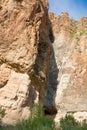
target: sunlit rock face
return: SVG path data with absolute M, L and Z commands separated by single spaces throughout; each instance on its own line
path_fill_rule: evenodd
M 84 116 L 84 113 L 87 114 L 87 18 L 84 17 L 78 22 L 72 19 L 70 19 L 67 13 L 63 13 L 59 16 L 55 16 L 52 12 L 51 14 L 50 12 L 49 17 L 51 21 L 50 23 L 52 27 L 50 32 L 51 40 L 52 40 L 53 52 L 51 56 L 50 65 L 50 71 L 49 75 L 48 88 L 46 104 L 49 107 L 55 106 L 56 110 L 57 108 L 57 113 L 55 119 L 56 123 L 57 122 L 61 119 L 60 118 L 66 115 L 66 113 L 75 115 L 73 116 L 80 121 L 84 120 L 87 116 Z M 53 39 L 52 37 L 53 35 Z
M 27 119 L 30 113 L 30 109 L 33 105 L 35 103 L 40 102 L 43 106 L 44 102 L 46 93 L 46 86 L 48 75 L 49 68 L 50 48 L 49 32 L 48 27 L 48 8 L 47 1 L 39 0 L 40 1 L 34 0 L 0 0 L 0 109 L 5 109 L 5 115 L 2 120 L 3 123 L 9 124 L 13 124 L 22 119 Z
M 53 13 L 49 13 L 48 17 L 48 7 L 47 0 L 1 0 L 0 3 L 0 109 L 5 109 L 5 114 L 3 118 L 2 117 L 2 122 L 8 124 L 14 124 L 20 120 L 25 119 L 29 117 L 31 108 L 34 104 L 39 102 L 43 107 L 43 104 L 49 114 L 56 114 L 55 119 L 55 123 L 59 121 L 61 117 L 65 116 L 67 114 L 73 114 L 75 118 L 81 121 L 87 119 L 87 18 L 83 17 L 79 22 L 69 18 L 68 13 L 63 13 L 59 16 L 55 16 Z

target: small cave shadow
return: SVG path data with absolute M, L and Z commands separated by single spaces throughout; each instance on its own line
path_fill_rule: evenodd
M 57 90 L 58 80 L 57 82 L 59 70 L 56 62 L 54 48 L 53 46 L 55 38 L 54 37 L 52 26 L 52 24 L 49 18 L 49 36 L 51 44 L 52 54 L 51 52 L 50 62 L 50 66 L 48 79 L 47 90 L 46 100 L 44 108 L 44 111 L 46 115 L 56 115 L 57 113 L 57 109 L 55 103 L 56 92 Z

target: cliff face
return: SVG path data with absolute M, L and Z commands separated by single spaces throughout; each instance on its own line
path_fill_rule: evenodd
M 0 0 L 0 109 L 5 109 L 5 115 L 3 119 L 3 122 L 8 124 L 15 123 L 20 119 L 23 119 L 28 117 L 30 112 L 29 108 L 31 108 L 33 104 L 39 101 L 42 105 L 44 103 L 46 90 L 46 86 L 49 68 L 50 46 L 49 34 L 48 25 L 48 16 L 47 5 L 47 1 L 28 0 Z
M 0 3 L 0 109 L 5 109 L 5 115 L 2 120 L 5 123 L 12 124 L 22 119 L 28 118 L 29 114 L 30 114 L 30 110 L 34 103 L 38 102 L 43 105 L 45 104 L 46 109 L 49 113 L 53 114 L 57 112 L 55 119 L 56 122 L 58 122 L 62 116 L 68 113 L 73 114 L 76 119 L 81 120 L 87 119 L 87 18 L 84 17 L 78 22 L 72 19 L 70 19 L 67 13 L 63 13 L 59 16 L 56 16 L 51 12 L 48 17 L 48 8 L 47 1 L 41 0 L 1 0 Z
M 59 16 L 56 16 L 50 12 L 49 17 L 51 21 L 51 25 L 53 30 L 50 30 L 50 35 L 53 47 L 53 52 L 51 56 L 50 65 L 50 69 L 48 86 L 48 90 L 46 104 L 48 107 L 49 108 L 53 106 L 55 106 L 57 110 L 57 114 L 55 118 L 55 121 L 58 122 L 60 118 L 66 114 L 67 113 L 73 114 L 76 119 L 81 120 L 87 119 L 87 18 L 84 17 L 78 22 L 72 19 L 70 19 L 67 13 L 63 13 Z M 52 34 L 53 35 L 53 39 L 52 36 Z

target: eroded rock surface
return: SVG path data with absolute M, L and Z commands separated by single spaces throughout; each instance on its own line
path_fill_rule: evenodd
M 1 0 L 0 3 L 0 109 L 5 109 L 5 115 L 2 119 L 3 123 L 13 124 L 22 119 L 28 118 L 30 113 L 30 109 L 33 105 L 35 103 L 39 102 L 46 107 L 49 114 L 54 114 L 57 112 L 55 119 L 55 123 L 59 121 L 61 117 L 65 116 L 67 113 L 75 115 L 73 116 L 80 121 L 87 119 L 87 18 L 84 17 L 78 22 L 72 19 L 70 19 L 67 13 L 63 13 L 59 16 L 56 16 L 52 13 L 50 13 L 48 18 L 48 8 L 47 1 L 41 0 Z M 50 40 L 52 44 L 50 46 Z M 45 95 L 47 90 L 47 96 Z
M 47 76 L 48 78 L 49 64 L 50 50 L 50 46 L 48 24 L 48 20 L 47 1 L 39 0 L 40 1 L 35 0 L 31 1 L 32 0 L 0 0 L 0 109 L 5 109 L 5 115 L 2 121 L 5 123 L 11 124 L 15 123 L 20 120 L 28 117 L 30 112 L 29 108 L 30 109 L 34 103 L 40 101 L 41 104 L 43 104 L 45 99 Z
M 87 18 L 84 17 L 78 22 L 72 19 L 70 19 L 67 13 L 63 13 L 59 16 L 55 16 L 54 14 L 50 13 L 49 16 L 51 21 L 51 25 L 53 30 L 50 30 L 50 34 L 53 46 L 53 52 L 51 56 L 50 71 L 49 75 L 48 90 L 46 104 L 48 107 L 49 109 L 51 106 L 55 106 L 57 110 L 57 114 L 55 118 L 56 123 L 57 122 L 61 119 L 60 118 L 66 115 L 66 113 L 72 114 L 74 115 L 76 119 L 81 120 L 85 117 L 87 120 L 87 116 L 84 116 L 84 114 L 84 113 L 87 114 Z M 52 36 L 52 32 L 53 34 L 53 39 Z

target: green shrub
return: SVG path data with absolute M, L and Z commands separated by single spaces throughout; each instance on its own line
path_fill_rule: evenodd
M 48 117 L 49 116 L 44 115 L 43 109 L 38 105 L 34 105 L 36 106 L 31 110 L 31 115 L 29 119 L 27 120 L 23 120 L 14 126 L 2 126 L 1 125 L 0 130 L 61 130 L 59 129 L 64 130 L 87 130 L 87 125 L 85 121 L 83 124 L 78 123 L 74 118 L 74 117 L 70 115 L 66 115 L 66 117 L 61 119 L 60 122 L 60 127 L 62 128 L 58 129 L 60 128 L 56 129 L 55 126 L 55 124 L 52 118 Z
M 28 120 L 20 122 L 20 123 L 16 125 L 16 129 L 19 130 L 54 130 L 55 129 L 55 125 L 52 119 L 44 115 L 44 113 L 42 109 L 39 105 L 34 105 L 36 106 L 32 109 L 30 118 Z
M 5 110 L 0 108 L 0 117 L 3 117 L 5 114 Z
M 66 117 L 61 119 L 60 121 L 60 125 L 63 130 L 73 130 L 74 128 L 79 126 L 79 123 L 75 120 L 73 116 L 69 115 L 66 115 Z
M 81 124 L 75 120 L 73 116 L 69 115 L 66 115 L 66 117 L 61 119 L 60 121 L 60 125 L 62 129 L 63 130 L 87 130 L 87 123 L 85 122 L 84 122 Z
M 70 34 L 70 38 L 73 38 L 75 36 L 76 32 L 71 32 Z
M 80 33 L 80 37 L 81 36 L 85 33 L 87 32 L 86 30 L 82 30 Z
M 2 116 L 3 118 L 5 114 L 5 110 L 1 108 L 0 109 L 0 128 L 2 124 Z
M 36 106 L 31 110 L 31 115 L 29 119 L 27 120 L 23 120 L 14 126 L 15 127 L 9 126 L 4 126 L 1 128 L 0 129 L 1 130 L 55 130 L 55 124 L 53 120 L 51 120 L 53 119 L 49 117 L 44 115 L 43 109 L 38 105 L 34 105 Z

